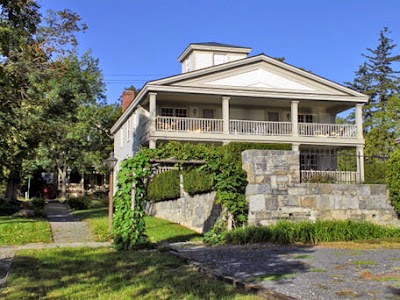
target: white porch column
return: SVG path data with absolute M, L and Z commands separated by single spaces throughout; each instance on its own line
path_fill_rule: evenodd
M 229 107 L 230 97 L 222 97 L 222 108 L 223 126 L 223 133 L 225 134 L 229 134 Z
M 299 151 L 299 149 L 300 143 L 292 143 L 292 151 Z
M 298 105 L 299 101 L 293 101 L 295 100 L 291 101 L 291 113 L 292 131 L 292 135 L 294 136 L 298 136 Z
M 149 103 L 150 121 L 150 133 L 155 131 L 156 129 L 156 99 L 157 93 L 149 93 Z
M 356 104 L 355 111 L 355 119 L 357 131 L 356 138 L 358 139 L 362 139 L 363 137 L 363 133 L 362 116 L 362 110 L 363 104 Z
M 149 139 L 149 148 L 152 149 L 156 149 L 156 140 L 154 139 Z
M 364 147 L 363 145 L 359 145 L 356 149 L 357 157 L 357 165 L 358 179 L 361 183 L 364 182 Z

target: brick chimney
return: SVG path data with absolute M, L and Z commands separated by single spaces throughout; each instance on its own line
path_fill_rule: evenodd
M 131 90 L 125 90 L 122 94 L 122 112 L 124 112 L 132 102 L 134 100 L 135 96 L 135 91 Z

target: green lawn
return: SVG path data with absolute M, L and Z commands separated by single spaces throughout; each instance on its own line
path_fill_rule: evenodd
M 148 235 L 151 242 L 155 243 L 164 242 L 170 242 L 189 241 L 200 240 L 201 236 L 195 232 L 181 225 L 164 220 L 148 216 L 145 217 L 147 235 Z M 88 222 L 97 241 L 105 241 L 109 240 L 108 227 L 108 208 L 96 208 L 80 211 L 75 211 L 72 213 L 80 219 Z
M 12 271 L 8 278 L 6 287 L 1 295 L 2 299 L 108 299 L 232 299 L 260 299 L 252 295 L 246 295 L 244 291 L 239 291 L 232 286 L 206 276 L 202 273 L 196 272 L 173 256 L 156 251 L 148 251 L 116 252 L 111 248 L 99 248 L 95 249 L 85 248 L 66 249 L 28 250 L 18 252 L 12 266 Z
M 47 243 L 51 242 L 51 234 L 49 225 L 47 221 L 42 219 L 38 219 L 20 218 L 8 216 L 0 216 L 0 245 L 20 245 L 28 243 L 38 243 L 40 242 Z

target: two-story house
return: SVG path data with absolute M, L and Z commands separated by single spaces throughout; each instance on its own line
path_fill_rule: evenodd
M 134 154 L 141 146 L 156 148 L 158 143 L 172 140 L 221 144 L 233 142 L 291 143 L 292 149 L 302 152 L 302 170 L 318 169 L 335 170 L 335 163 L 322 161 L 313 154 L 324 153 L 334 153 L 340 149 L 356 149 L 357 154 L 363 157 L 364 142 L 362 124 L 362 107 L 368 100 L 367 96 L 336 83 L 263 54 L 248 57 L 251 48 L 214 43 L 195 43 L 189 45 L 178 58 L 182 65 L 182 74 L 147 82 L 135 98 L 132 91 L 123 92 L 123 114 L 111 129 L 114 136 L 114 150 L 116 158 L 120 161 Z M 336 115 L 351 108 L 355 108 L 355 124 L 336 124 Z M 363 162 L 359 159 L 357 163 L 357 177 L 363 180 Z

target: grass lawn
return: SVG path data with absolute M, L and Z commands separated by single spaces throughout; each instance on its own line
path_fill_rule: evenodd
M 46 220 L 38 219 L 22 218 L 7 216 L 0 216 L 0 245 L 20 245 L 30 243 L 38 243 L 40 242 L 47 243 L 51 242 L 51 234 L 49 225 Z
M 7 285 L 2 294 L 3 299 L 99 299 L 219 299 L 260 299 L 252 295 L 246 295 L 244 291 L 237 290 L 232 286 L 206 276 L 202 273 L 196 272 L 176 258 L 170 255 L 156 251 L 115 252 L 112 248 L 99 248 L 95 249 L 85 248 L 63 249 L 31 250 L 19 251 L 13 264 L 11 273 L 8 278 Z
M 192 241 L 201 239 L 201 235 L 183 226 L 168 221 L 153 217 L 147 216 L 145 218 L 147 235 L 148 235 L 151 242 L 155 243 L 164 242 Z M 81 211 L 75 211 L 72 213 L 80 219 L 88 222 L 97 241 L 105 241 L 109 240 L 108 229 L 108 208 L 95 208 Z

